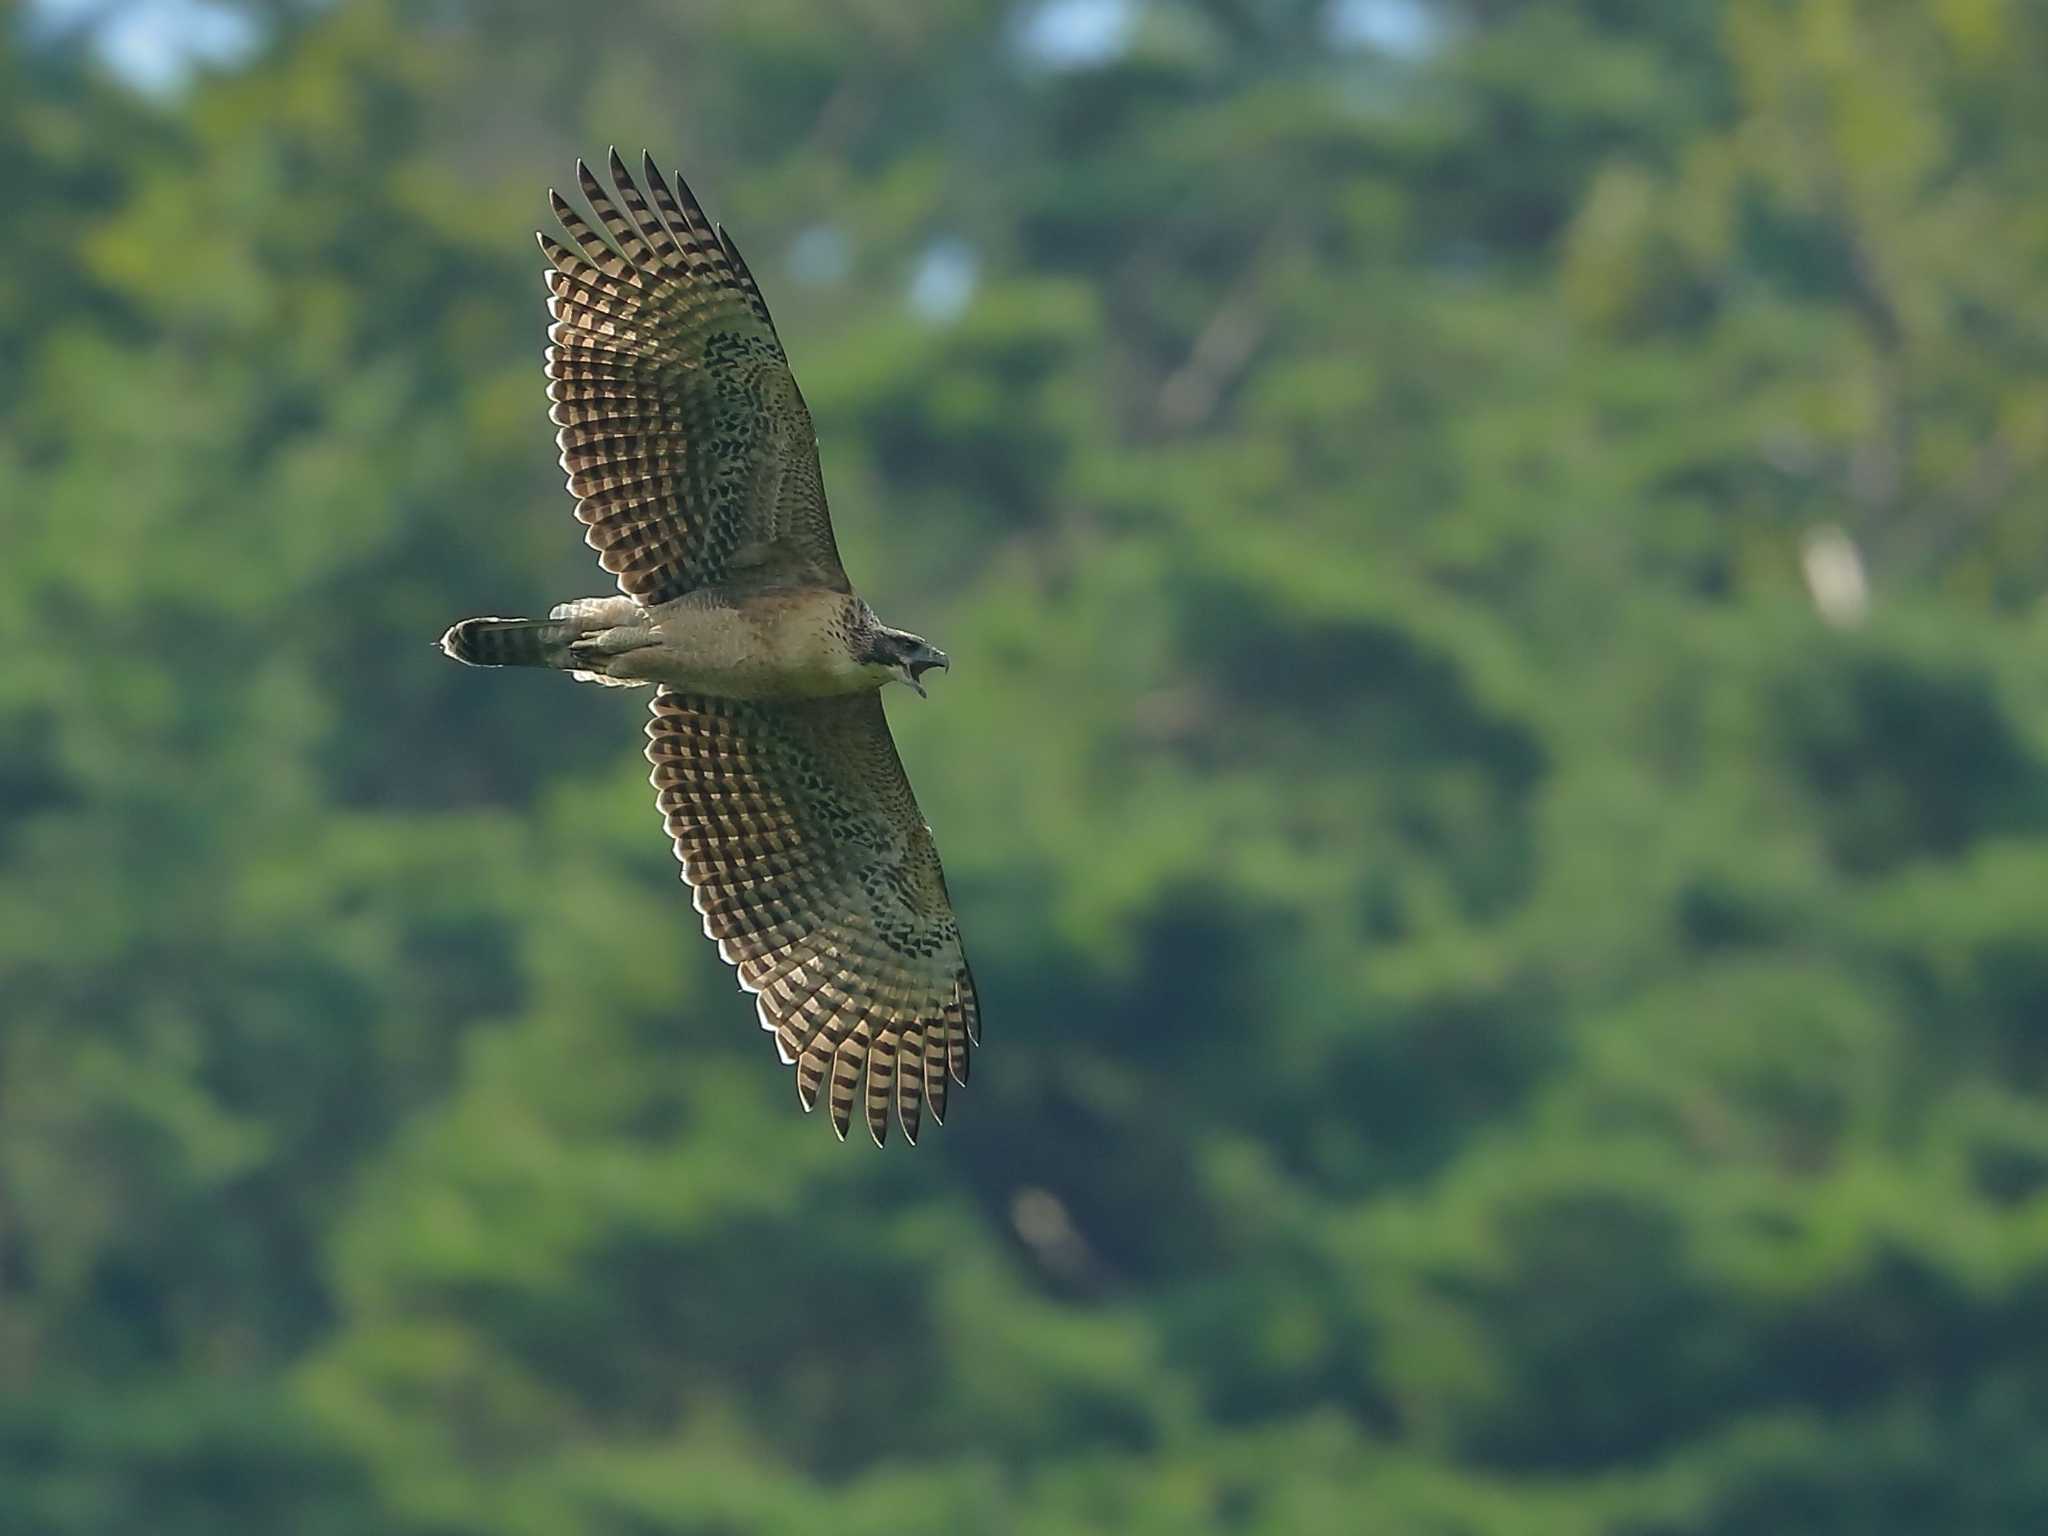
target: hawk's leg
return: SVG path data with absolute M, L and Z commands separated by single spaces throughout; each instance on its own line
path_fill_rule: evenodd
M 575 625 L 580 632 L 590 634 L 603 630 L 645 624 L 647 617 L 646 612 L 633 598 L 617 596 L 599 596 L 573 600 L 555 605 L 548 617 Z
M 640 675 L 630 659 L 638 652 L 651 650 L 660 644 L 658 633 L 646 626 L 634 625 L 613 627 L 585 634 L 570 642 L 569 649 L 572 670 L 583 680 L 614 682 L 629 685 L 644 683 L 651 680 Z

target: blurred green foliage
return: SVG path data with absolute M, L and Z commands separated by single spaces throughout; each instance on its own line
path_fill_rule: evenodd
M 1405 7 L 1407 46 L 1373 49 L 1372 5 L 1155 0 L 1120 8 L 1099 57 L 1034 57 L 1046 15 L 985 0 L 748 0 L 706 5 L 277 0 L 253 54 L 154 100 L 103 74 L 77 41 L 1 16 L 0 668 L 0 1529 L 36 1535 L 607 1536 L 737 1532 L 1362 1533 L 1366 1536 L 1986 1536 L 2048 1527 L 2048 561 L 2048 15 L 2022 0 L 1448 0 Z M 448 667 L 426 645 L 449 620 L 601 590 L 558 483 L 538 377 L 540 188 L 612 140 L 680 164 L 759 269 L 815 412 L 846 561 L 882 612 L 937 638 L 961 663 L 930 705 L 891 704 L 984 981 L 988 1050 L 945 1131 L 879 1155 L 807 1122 L 676 884 L 638 759 L 640 698 Z M 1858 562 L 1867 596 L 1810 595 L 1826 541 Z

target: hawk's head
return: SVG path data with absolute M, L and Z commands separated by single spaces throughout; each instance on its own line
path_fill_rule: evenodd
M 934 668 L 949 669 L 950 663 L 946 654 L 916 635 L 875 624 L 865 635 L 865 647 L 860 658 L 882 682 L 903 681 L 922 697 L 928 696 L 920 679 L 923 672 Z

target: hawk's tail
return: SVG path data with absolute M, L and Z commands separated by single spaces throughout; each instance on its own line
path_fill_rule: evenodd
M 553 620 L 515 619 L 480 617 L 462 621 L 449 628 L 438 643 L 448 657 L 472 666 L 497 667 L 515 666 L 562 667 L 568 663 L 567 644 L 581 632 L 578 626 Z

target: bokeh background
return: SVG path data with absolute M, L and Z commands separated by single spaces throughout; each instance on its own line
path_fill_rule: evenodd
M 719 1536 L 750 1532 L 1527 1536 L 2039 1536 L 2048 1516 L 2048 12 L 2026 0 L 745 0 L 732 2 L 43 0 L 0 20 L 0 1529 L 30 1536 Z M 816 416 L 843 551 L 876 606 L 957 658 L 928 705 L 895 690 L 891 718 L 950 869 L 989 1021 L 975 1081 L 917 1150 L 839 1144 L 795 1095 L 688 909 L 644 783 L 641 697 L 449 666 L 428 645 L 451 619 L 604 590 L 560 486 L 539 378 L 543 190 L 611 142 L 682 168 L 758 269 Z

